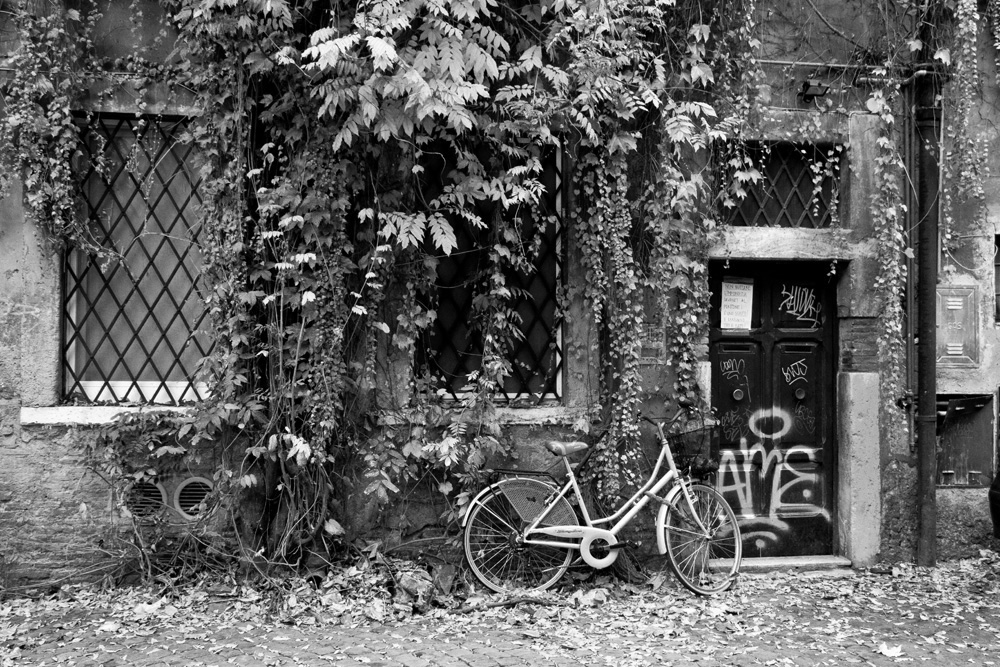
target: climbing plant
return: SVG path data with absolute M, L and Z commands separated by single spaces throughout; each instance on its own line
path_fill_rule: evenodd
M 867 102 L 868 109 L 879 118 L 879 132 L 876 142 L 876 155 L 874 163 L 875 188 L 871 196 L 871 207 L 874 212 L 875 236 L 879 248 L 878 271 L 874 286 L 880 302 L 880 324 L 877 342 L 878 355 L 882 368 L 880 393 L 883 406 L 891 412 L 891 403 L 904 392 L 903 369 L 903 305 L 900 297 L 906 285 L 906 267 L 904 259 L 908 242 L 904 222 L 906 218 L 899 180 L 902 162 L 896 143 L 896 128 L 893 106 L 899 87 L 891 84 L 885 88 L 876 90 Z
M 8 167 L 0 175 L 0 194 L 9 193 L 11 173 L 20 173 L 26 210 L 32 221 L 48 233 L 46 238 L 60 248 L 67 243 L 95 252 L 105 251 L 94 238 L 84 219 L 77 215 L 75 200 L 79 185 L 73 158 L 78 149 L 79 133 L 72 112 L 79 97 L 96 75 L 94 46 L 90 33 L 99 16 L 96 12 L 65 8 L 61 2 L 29 11 L 30 3 L 23 1 L 13 5 L 8 21 L 18 38 L 19 46 L 6 58 L 3 94 L 3 120 L 0 124 L 0 146 L 4 147 L 3 158 Z
M 544 156 L 559 151 L 572 181 L 573 201 L 566 232 L 586 276 L 563 292 L 565 299 L 586 302 L 593 327 L 601 438 L 591 464 L 600 489 L 614 494 L 627 480 L 638 434 L 637 411 L 650 394 L 639 365 L 639 338 L 650 316 L 641 306 L 650 291 L 662 317 L 673 398 L 694 412 L 707 405 L 697 369 L 706 356 L 708 317 L 708 251 L 721 214 L 763 177 L 742 146 L 753 134 L 759 87 L 757 6 L 753 0 L 542 0 L 514 3 L 449 0 L 332 1 L 322 0 L 159 0 L 176 44 L 165 64 L 139 54 L 115 65 L 141 81 L 162 79 L 201 110 L 188 120 L 186 141 L 197 147 L 200 161 L 202 288 L 215 345 L 198 369 L 209 395 L 191 411 L 171 418 L 179 456 L 210 444 L 218 450 L 217 495 L 240 498 L 236 526 L 249 552 L 288 563 L 333 554 L 367 498 L 387 501 L 418 483 L 439 491 L 455 517 L 487 460 L 512 453 L 497 416 L 515 344 L 522 335 L 517 304 L 528 296 L 510 277 L 533 272 L 547 219 L 542 215 Z M 32 11 L 20 2 L 13 13 L 19 43 L 9 60 L 15 71 L 5 84 L 0 142 L 11 145 L 31 214 L 57 241 L 104 254 L 75 212 L 76 104 L 90 80 L 112 65 L 98 58 L 92 36 L 99 14 L 83 10 Z M 898 359 L 904 241 L 893 124 L 899 110 L 893 90 L 873 94 L 867 106 L 884 124 L 877 144 L 875 214 L 880 263 L 877 287 L 885 308 L 879 345 L 887 360 Z M 464 284 L 472 291 L 469 329 L 480 338 L 482 361 L 457 399 L 449 399 L 424 350 L 437 318 L 437 270 L 471 237 L 484 260 Z M 978 17 L 970 0 L 957 0 L 955 36 L 961 117 L 967 118 L 976 83 L 967 77 Z M 891 34 L 896 41 L 857 65 L 897 75 L 911 34 Z M 141 422 L 121 426 L 100 444 L 120 453 L 148 441 Z M 964 124 L 952 136 L 957 150 L 974 145 Z M 121 456 L 93 451 L 94 460 L 121 462 Z M 980 174 L 971 161 L 957 172 Z
M 981 98 L 979 70 L 978 43 L 981 19 L 976 0 L 958 0 L 955 7 L 952 49 L 938 51 L 937 57 L 948 69 L 954 93 L 948 96 L 942 105 L 945 116 L 943 144 L 947 155 L 941 162 L 941 182 L 942 204 L 941 232 L 943 248 L 950 255 L 960 245 L 954 237 L 955 217 L 959 206 L 972 202 L 976 217 L 984 219 L 985 194 L 982 181 L 989 174 L 985 163 L 986 147 L 984 138 L 976 134 L 973 123 L 975 108 Z
M 207 367 L 222 384 L 210 401 L 223 423 L 234 423 L 227 406 L 245 405 L 248 392 L 259 398 L 258 410 L 239 420 L 253 465 L 280 469 L 282 498 L 273 517 L 282 526 L 301 517 L 315 533 L 325 515 L 344 511 L 343 506 L 294 506 L 292 495 L 305 470 L 346 470 L 359 463 L 360 488 L 387 500 L 403 483 L 432 478 L 437 489 L 454 495 L 489 456 L 506 451 L 495 415 L 496 392 L 510 371 L 510 345 L 518 335 L 512 303 L 521 296 L 506 283 L 507 270 L 530 270 L 535 246 L 515 211 L 539 205 L 541 151 L 552 145 L 575 157 L 579 223 L 573 227 L 589 274 L 584 291 L 600 330 L 601 394 L 610 445 L 596 463 L 609 473 L 620 468 L 636 435 L 635 417 L 642 390 L 636 351 L 642 319 L 638 294 L 661 278 L 682 289 L 681 318 L 670 344 L 681 354 L 677 388 L 695 395 L 695 347 L 707 310 L 707 190 L 693 156 L 739 124 L 728 117 L 747 96 L 740 73 L 718 49 L 738 43 L 749 50 L 749 30 L 739 23 L 753 8 L 730 4 L 610 3 L 599 6 L 542 3 L 523 7 L 421 2 L 338 5 L 331 25 L 318 4 L 247 3 L 236 8 L 214 3 L 184 2 L 169 5 L 181 37 L 180 81 L 216 103 L 192 125 L 206 155 L 218 159 L 218 172 L 206 171 L 209 219 L 219 216 L 218 253 L 207 247 L 208 282 L 224 287 L 209 298 L 223 334 Z M 457 248 L 456 227 L 484 230 L 493 247 L 472 314 L 483 339 L 483 363 L 463 404 L 444 411 L 419 373 L 407 394 L 386 395 L 377 362 L 393 346 L 409 352 L 434 320 L 433 285 L 437 261 Z M 660 137 L 643 178 L 655 178 L 671 206 L 650 206 L 639 223 L 634 206 L 622 206 L 644 188 L 629 178 L 643 131 Z M 673 241 L 667 248 L 696 248 L 702 255 L 683 267 L 660 247 L 639 266 L 634 245 L 649 229 Z M 243 471 L 234 477 L 251 489 L 268 475 Z M 345 488 L 352 481 L 324 475 L 307 483 Z M 234 268 L 233 249 L 244 257 Z

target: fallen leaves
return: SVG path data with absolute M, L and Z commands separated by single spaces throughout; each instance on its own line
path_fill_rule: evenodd
M 332 631 L 353 637 L 369 628 L 396 628 L 400 634 L 380 649 L 364 642 L 349 656 L 356 662 L 377 662 L 398 649 L 418 658 L 453 644 L 523 650 L 556 664 L 592 661 L 596 657 L 624 666 L 657 665 L 694 656 L 724 664 L 888 665 L 906 661 L 938 664 L 996 655 L 1000 637 L 1000 558 L 986 551 L 976 560 L 946 563 L 933 570 L 906 565 L 880 570 L 818 574 L 789 572 L 744 575 L 735 590 L 710 598 L 693 597 L 670 577 L 656 573 L 647 584 L 624 584 L 605 576 L 559 590 L 498 596 L 473 592 L 464 597 L 443 596 L 432 572 L 412 562 L 377 560 L 332 572 L 316 586 L 292 578 L 278 585 L 250 585 L 206 579 L 185 589 L 165 591 L 142 587 L 107 591 L 84 586 L 68 587 L 43 600 L 13 599 L 0 602 L 0 666 L 67 655 L 66 645 L 122 652 L 139 645 L 151 659 L 191 648 L 217 657 L 220 665 L 233 655 L 249 656 L 255 664 L 285 664 L 304 647 L 328 642 Z M 318 657 L 332 662 L 341 652 Z
M 884 642 L 883 642 L 874 650 L 875 652 L 888 657 L 901 657 L 903 654 L 903 650 L 901 645 L 890 647 Z

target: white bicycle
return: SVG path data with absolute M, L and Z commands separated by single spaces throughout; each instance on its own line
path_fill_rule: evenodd
M 471 502 L 463 521 L 465 555 L 473 574 L 487 587 L 498 592 L 525 589 L 544 590 L 554 585 L 576 559 L 598 570 L 613 565 L 624 545 L 617 536 L 650 500 L 660 503 L 655 522 L 658 553 L 667 555 L 672 570 L 685 587 L 702 596 L 727 590 L 737 578 L 742 558 L 741 534 L 735 514 L 723 497 L 713 488 L 690 481 L 678 471 L 670 445 L 671 436 L 664 435 L 663 423 L 647 419 L 657 427 L 661 450 L 648 480 L 609 517 L 592 516 L 567 457 L 590 448 L 587 443 L 550 441 L 545 444 L 550 453 L 561 457 L 568 477 L 561 486 L 542 476 L 514 473 L 484 488 Z M 570 498 L 574 498 L 580 514 L 575 511 Z

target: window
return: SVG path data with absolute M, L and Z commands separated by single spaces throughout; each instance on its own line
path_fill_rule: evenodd
M 994 443 L 993 428 L 994 412 L 992 395 L 937 395 L 937 431 L 939 452 L 938 459 L 937 484 L 943 486 L 963 486 L 984 487 L 989 485 L 993 478 L 994 464 Z
M 82 214 L 87 216 L 98 241 L 117 255 L 110 261 L 91 257 L 75 249 L 66 253 L 63 266 L 63 353 L 64 399 L 88 402 L 132 402 L 176 404 L 200 398 L 201 391 L 191 381 L 196 362 L 209 351 L 209 341 L 196 333 L 206 317 L 197 289 L 200 256 L 197 245 L 199 201 L 193 147 L 177 143 L 181 121 L 100 114 L 82 125 L 83 147 L 80 157 Z
M 745 198 L 729 212 L 729 224 L 735 226 L 762 226 L 818 229 L 831 226 L 837 222 L 839 162 L 843 146 L 834 144 L 797 144 L 782 142 L 769 144 L 760 143 L 748 146 L 746 152 L 763 177 L 762 181 L 748 186 Z
M 545 188 L 540 211 L 522 217 L 521 242 L 538 244 L 534 273 L 507 271 L 507 286 L 518 295 L 514 301 L 522 337 L 512 342 L 510 354 L 513 370 L 505 382 L 502 393 L 509 400 L 521 399 L 535 401 L 558 399 L 561 394 L 561 344 L 557 313 L 557 292 L 560 282 L 562 178 L 560 155 L 554 150 L 543 159 L 544 171 L 540 178 Z M 491 247 L 485 236 L 487 230 L 479 230 L 461 222 L 455 222 L 458 248 L 450 256 L 439 256 L 435 296 L 437 319 L 426 343 L 426 365 L 451 397 L 457 398 L 470 388 L 470 375 L 480 369 L 483 349 L 480 333 L 476 325 L 476 307 L 474 295 L 487 277 L 488 257 Z

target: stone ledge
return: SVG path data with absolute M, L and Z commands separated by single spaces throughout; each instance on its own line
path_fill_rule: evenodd
M 52 407 L 20 407 L 20 425 L 25 426 L 97 426 L 111 423 L 118 414 L 129 413 L 166 411 L 184 412 L 192 409 L 188 407 L 164 406 L 56 406 Z M 498 408 L 497 415 L 499 422 L 506 425 L 536 425 L 571 426 L 587 415 L 586 409 L 557 406 L 546 407 Z M 393 423 L 391 417 L 386 417 L 386 423 Z
M 540 407 L 498 407 L 496 411 L 497 421 L 503 425 L 565 426 L 570 427 L 588 416 L 588 411 L 584 408 L 573 408 L 561 406 L 544 406 Z M 405 419 L 401 417 L 396 413 L 388 412 L 381 417 L 381 423 L 392 426 L 397 426 L 405 423 Z M 456 407 L 453 412 L 457 415 L 456 420 L 467 422 L 471 421 L 460 407 Z
M 747 558 L 742 559 L 740 573 L 797 572 L 824 571 L 838 571 L 849 570 L 852 566 L 852 561 L 844 557 L 828 555 L 820 556 L 799 556 L 795 557 Z
M 52 407 L 20 407 L 20 425 L 25 426 L 97 426 L 112 423 L 117 415 L 127 413 L 175 411 L 186 411 L 190 408 L 170 406 L 56 406 Z
M 548 425 L 571 426 L 579 420 L 587 416 L 587 410 L 582 408 L 570 408 L 559 406 L 545 407 L 501 408 L 497 410 L 498 420 L 504 424 L 523 424 L 540 426 Z

